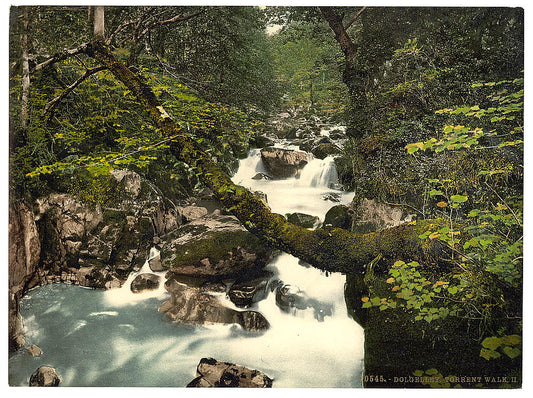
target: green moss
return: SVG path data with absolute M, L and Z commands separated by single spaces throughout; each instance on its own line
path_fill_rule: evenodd
M 212 264 L 216 264 L 220 260 L 228 260 L 233 256 L 238 248 L 242 248 L 247 252 L 257 254 L 258 260 L 260 262 L 265 260 L 270 250 L 260 239 L 246 231 L 219 231 L 211 233 L 207 233 L 200 239 L 187 242 L 182 249 L 176 250 L 171 254 L 173 258 L 171 268 L 176 268 L 199 264 L 201 260 L 208 258 Z

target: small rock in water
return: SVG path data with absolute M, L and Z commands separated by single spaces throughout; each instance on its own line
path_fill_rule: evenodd
M 158 289 L 160 282 L 160 277 L 154 274 L 144 273 L 146 274 L 141 274 L 136 277 L 132 282 L 130 288 L 133 293 L 140 293 L 144 291 L 154 290 Z
M 274 273 L 267 271 L 263 271 L 262 275 L 250 280 L 237 280 L 230 288 L 228 294 L 231 301 L 238 307 L 243 308 L 248 307 L 254 303 L 264 299 L 268 294 L 268 283 Z
M 211 358 L 202 358 L 197 368 L 197 377 L 186 386 L 189 387 L 233 387 L 256 388 L 271 388 L 273 380 L 261 371 L 247 368 L 243 366 L 221 361 Z
M 42 351 L 37 345 L 33 344 L 26 349 L 26 350 L 30 355 L 34 357 L 38 357 L 42 355 L 43 352 Z
M 257 180 L 272 180 L 272 177 L 270 175 L 263 173 L 260 172 L 256 174 L 250 179 Z
M 45 366 L 40 366 L 31 376 L 29 382 L 29 387 L 54 387 L 60 385 L 61 379 L 57 373 L 57 372 L 53 367 Z
M 322 196 L 322 199 L 326 201 L 339 202 L 340 202 L 340 193 L 330 192 Z
M 160 305 L 159 312 L 165 313 L 168 319 L 174 322 L 194 324 L 239 324 L 246 332 L 260 332 L 269 328 L 270 326 L 267 320 L 261 313 L 253 311 L 244 311 L 240 312 L 226 306 L 211 294 L 212 291 L 206 289 L 202 282 L 195 282 L 193 277 L 183 278 L 183 276 L 176 275 L 167 280 L 165 286 L 167 290 L 171 295 L 169 299 Z
M 309 297 L 297 287 L 288 284 L 286 285 L 278 285 L 276 292 L 276 303 L 279 308 L 285 312 L 294 312 L 297 310 L 305 310 L 309 308 L 313 308 L 315 320 L 316 319 L 321 322 L 324 321 L 324 316 L 331 316 L 333 312 L 333 306 L 329 304 L 323 303 L 315 299 Z
M 297 213 L 292 213 L 287 215 L 287 220 L 292 223 L 296 225 L 300 226 L 304 228 L 313 228 L 318 221 L 319 221 L 319 217 L 302 213 L 301 213 L 295 212 Z

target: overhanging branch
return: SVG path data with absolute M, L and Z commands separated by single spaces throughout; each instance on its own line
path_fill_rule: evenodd
M 289 253 L 323 270 L 351 273 L 362 273 L 369 262 L 379 254 L 386 258 L 393 258 L 401 253 L 420 259 L 425 255 L 418 237 L 432 223 L 438 225 L 447 220 L 433 220 L 418 223 L 414 225 L 403 225 L 377 233 L 357 234 L 338 228 L 320 229 L 311 231 L 288 222 L 283 216 L 271 212 L 261 199 L 244 188 L 236 185 L 200 147 L 182 131 L 166 112 L 149 86 L 125 65 L 115 58 L 105 45 L 97 42 L 87 47 L 87 53 L 109 69 L 111 73 L 131 91 L 166 137 L 175 137 L 171 143 L 170 148 L 175 157 L 189 165 L 206 185 L 211 188 L 218 200 L 235 215 L 248 230 L 263 239 L 265 243 Z
M 60 102 L 80 85 L 84 81 L 89 77 L 103 70 L 108 69 L 104 66 L 98 67 L 86 70 L 79 78 L 64 90 L 61 94 L 50 101 L 45 105 L 42 115 L 50 117 L 52 115 L 55 108 Z

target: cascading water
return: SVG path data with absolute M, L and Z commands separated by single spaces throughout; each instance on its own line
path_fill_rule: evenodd
M 236 325 L 210 325 L 200 326 L 169 323 L 156 310 L 169 295 L 163 288 L 150 292 L 135 294 L 130 291 L 131 281 L 139 274 L 149 271 L 147 262 L 141 270 L 130 276 L 121 289 L 102 291 L 61 284 L 43 286 L 28 293 L 22 301 L 21 308 L 28 344 L 37 344 L 43 351 L 43 356 L 35 358 L 20 350 L 9 358 L 9 385 L 27 385 L 31 373 L 43 364 L 55 367 L 62 378 L 61 386 L 104 386 L 183 387 L 195 377 L 196 366 L 202 357 L 211 357 L 261 370 L 274 379 L 273 387 L 361 387 L 363 331 L 347 314 L 343 292 L 345 276 L 335 273 L 328 276 L 287 254 L 280 254 L 265 268 L 274 274 L 273 279 L 278 280 L 304 300 L 302 305 L 283 309 L 276 302 L 275 293 L 270 293 L 266 299 L 252 305 L 249 309 L 261 312 L 268 320 L 271 326 L 266 332 L 258 334 L 246 332 Z M 262 164 L 259 150 L 252 150 L 247 158 L 242 160 L 234 181 L 251 189 L 265 192 L 272 211 L 283 214 L 297 212 L 323 217 L 327 210 L 336 203 L 323 199 L 324 194 L 333 192 L 341 203 L 348 203 L 352 194 L 333 189 L 337 179 L 332 159 L 312 160 L 303 170 L 300 179 L 272 180 L 268 181 L 251 179 L 257 172 L 266 172 Z M 223 292 L 216 295 L 225 305 L 238 310 Z M 152 250 L 151 258 L 159 254 Z
M 301 173 L 298 185 L 311 187 L 332 188 L 337 188 L 339 184 L 338 176 L 333 156 L 329 156 L 324 159 L 312 159 L 304 168 Z

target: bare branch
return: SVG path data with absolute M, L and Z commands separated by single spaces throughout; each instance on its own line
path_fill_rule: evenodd
M 94 74 L 106 69 L 108 69 L 104 66 L 100 66 L 95 68 L 86 70 L 78 79 L 64 90 L 61 94 L 50 101 L 46 104 L 42 113 L 43 116 L 48 115 L 46 114 L 52 115 L 53 111 L 58 104 L 62 100 L 69 94 L 79 85 L 89 77 Z
M 77 55 L 80 54 L 86 53 L 88 44 L 84 43 L 79 47 L 74 49 L 66 50 L 53 56 L 47 60 L 37 65 L 32 69 L 31 73 L 34 73 L 50 65 L 64 60 Z
M 345 30 L 348 30 L 352 25 L 358 18 L 367 7 L 368 6 L 363 6 L 354 16 L 348 23 L 345 27 Z

